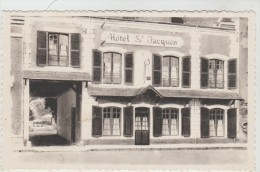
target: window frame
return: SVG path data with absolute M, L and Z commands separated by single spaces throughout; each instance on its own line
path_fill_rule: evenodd
M 208 69 L 210 71 L 210 65 L 211 61 L 214 61 L 215 63 L 215 68 L 213 73 L 215 85 L 215 87 L 211 87 L 210 80 L 210 73 L 209 71 L 208 74 L 208 88 L 213 89 L 224 89 L 225 87 L 225 74 L 224 76 L 225 72 L 225 61 L 220 59 L 215 58 L 213 59 L 207 59 L 209 60 L 209 64 Z M 223 77 L 222 83 L 222 87 L 217 87 L 218 83 L 217 82 L 217 62 L 222 62 L 223 66 L 222 64 L 222 79 Z
M 178 108 L 174 108 L 170 107 L 171 108 L 163 108 L 162 111 L 162 132 L 161 136 L 164 137 L 168 137 L 166 136 L 170 137 L 179 136 L 180 134 L 180 110 Z M 177 135 L 172 134 L 171 131 L 172 124 L 171 123 L 171 119 L 176 119 L 171 117 L 176 114 L 169 113 L 165 114 L 167 112 L 163 112 L 166 110 L 173 110 L 177 111 L 176 125 L 177 131 Z M 169 133 L 169 135 L 164 135 L 164 130 L 163 125 L 164 127 L 163 120 L 166 119 L 170 120 L 170 124 L 168 122 L 168 127 L 170 126 L 170 128 L 168 128 Z M 169 117 L 168 118 L 164 118 L 165 115 L 169 115 Z
M 161 87 L 179 87 L 180 85 L 180 81 L 179 83 L 180 79 L 180 58 L 176 56 L 170 55 L 164 55 L 166 56 L 161 56 L 162 60 L 161 65 L 162 65 L 161 70 L 162 71 L 161 74 Z M 172 68 L 171 63 L 172 65 L 172 59 L 176 59 L 177 61 L 178 66 L 177 67 L 177 86 L 174 86 L 171 84 L 172 80 L 171 74 Z M 167 74 L 169 75 L 168 78 L 169 86 L 165 86 L 163 83 L 163 75 L 164 59 L 167 58 L 169 59 L 169 62 L 167 66 L 168 68 L 169 73 Z
M 114 106 L 110 106 L 106 107 L 102 107 L 102 138 L 103 136 L 106 137 L 115 137 L 122 136 L 122 130 L 121 126 L 122 122 L 122 108 Z M 111 135 L 105 135 L 104 132 L 105 134 L 104 129 L 104 111 L 105 109 L 109 109 L 109 113 L 110 115 L 109 119 L 111 122 L 111 119 L 115 119 L 113 117 L 113 109 L 118 109 L 119 111 L 119 135 L 113 135 L 112 132 L 111 127 L 109 131 L 110 131 Z M 110 124 L 111 126 L 111 123 Z
M 213 137 L 218 138 L 225 137 L 225 109 L 217 108 L 212 108 L 214 109 L 209 109 L 209 138 L 215 138 Z M 223 116 L 222 117 L 222 127 L 223 135 L 219 136 L 218 134 L 217 127 L 219 126 L 216 122 L 218 119 L 217 120 L 218 116 L 219 115 Z M 210 125 L 211 116 L 215 116 L 212 118 L 214 119 L 214 123 L 213 127 L 214 127 L 215 136 L 211 136 L 210 131 L 210 127 L 213 125 Z M 217 113 L 216 111 L 218 110 L 222 111 L 222 114 L 218 114 Z M 213 115 L 212 112 L 212 111 L 215 111 Z

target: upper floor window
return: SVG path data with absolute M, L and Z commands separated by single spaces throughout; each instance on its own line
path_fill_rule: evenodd
M 114 52 L 104 52 L 102 57 L 102 52 L 98 50 L 93 50 L 93 82 L 97 83 L 112 84 L 120 84 L 122 79 L 122 54 Z M 124 80 L 126 84 L 132 84 L 133 82 L 133 53 L 126 53 L 124 59 L 125 63 L 124 67 L 125 73 L 125 78 Z
M 56 33 L 46 32 L 42 31 L 38 31 L 37 34 L 37 65 L 41 66 L 45 65 L 54 66 L 60 66 L 67 67 L 65 66 L 79 67 L 80 65 L 80 35 L 77 33 L 70 34 Z
M 161 57 L 160 55 L 154 54 L 153 57 L 153 84 L 154 86 L 177 87 L 179 86 L 179 58 L 174 56 L 167 56 Z M 185 87 L 190 87 L 190 70 L 191 72 L 190 65 L 190 57 L 188 56 L 182 58 L 182 86 Z
M 162 75 L 162 85 L 165 86 L 172 86 L 177 87 L 179 84 L 179 59 L 176 57 L 170 56 L 166 56 L 164 57 L 163 58 Z
M 228 72 L 228 88 L 236 88 L 237 77 L 236 70 L 236 59 L 230 59 L 228 62 L 228 69 L 225 69 L 224 65 L 224 61 L 216 59 L 213 59 L 209 60 L 205 58 L 201 58 L 201 69 L 200 67 L 201 73 L 201 79 L 200 77 L 201 83 L 201 88 L 220 88 L 220 89 L 224 88 L 225 79 L 224 78 L 224 71 L 227 70 Z

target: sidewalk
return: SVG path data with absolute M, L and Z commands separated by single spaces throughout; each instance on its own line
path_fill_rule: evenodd
M 142 151 L 149 150 L 207 150 L 228 149 L 240 149 L 244 150 L 247 149 L 247 144 L 239 143 L 231 143 L 227 144 L 172 144 L 144 145 L 90 145 L 80 146 L 76 145 L 70 146 L 55 146 L 29 147 L 25 147 L 18 149 L 14 151 L 21 152 L 74 152 L 95 151 L 117 151 L 134 150 L 138 150 Z

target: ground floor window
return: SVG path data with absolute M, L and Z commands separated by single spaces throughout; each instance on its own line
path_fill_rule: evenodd
M 179 113 L 178 109 L 172 108 L 165 108 L 165 110 L 164 108 L 162 112 L 163 120 L 163 130 L 162 135 L 166 136 L 169 135 L 178 135 L 179 131 L 178 130 L 178 119 L 179 119 L 178 117 Z
M 224 110 L 222 109 L 215 108 L 217 109 L 211 109 L 209 113 L 210 113 L 209 116 L 209 121 L 210 133 L 210 137 L 223 136 L 224 136 Z
M 112 107 L 106 107 L 108 108 L 103 108 L 103 135 L 106 136 L 119 136 L 120 134 L 120 120 L 121 112 L 120 108 Z

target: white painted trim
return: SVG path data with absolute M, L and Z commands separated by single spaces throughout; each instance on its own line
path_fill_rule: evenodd
M 97 49 L 103 52 L 101 53 L 110 52 L 114 52 L 122 54 L 122 58 L 125 52 L 126 54 L 127 50 L 125 48 L 113 46 L 107 46 L 105 47 L 100 47 Z
M 202 56 L 209 59 L 217 59 L 221 60 L 226 61 L 232 58 L 229 57 L 221 54 L 209 54 L 207 55 Z
M 212 105 L 207 105 L 207 108 L 210 109 L 218 108 L 226 110 L 230 108 L 229 107 L 224 105 L 221 105 L 216 104 Z
M 116 103 L 114 102 L 110 103 L 112 102 L 108 102 L 106 103 L 99 103 L 99 105 L 98 106 L 103 108 L 110 107 L 114 107 L 123 108 L 128 106 L 121 103 Z
M 158 52 L 159 55 L 164 56 L 175 56 L 180 58 L 187 55 L 184 55 L 186 54 L 176 51 L 168 50 L 170 51 L 166 51 Z
M 164 109 L 165 108 L 175 108 L 180 110 L 181 108 L 185 108 L 183 107 L 185 106 L 176 104 L 171 103 L 167 104 L 159 105 L 159 107 Z

